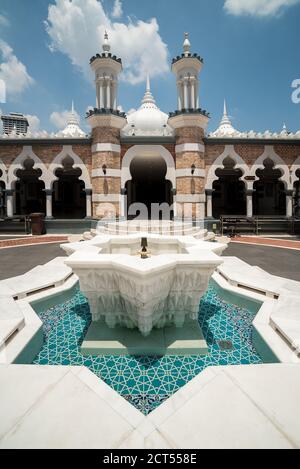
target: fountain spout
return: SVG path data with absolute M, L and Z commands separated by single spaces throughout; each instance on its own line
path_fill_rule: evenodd
M 141 251 L 138 253 L 140 254 L 142 259 L 147 259 L 149 256 L 150 255 L 150 251 L 148 249 L 148 242 L 146 237 L 142 237 L 144 238 L 141 238 Z

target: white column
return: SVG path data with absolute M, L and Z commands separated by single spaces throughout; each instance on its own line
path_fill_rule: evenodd
M 13 212 L 13 195 L 14 191 L 12 190 L 6 190 L 6 213 L 7 217 L 12 217 L 14 213 Z
M 212 218 L 212 196 L 213 190 L 207 190 L 205 191 L 206 195 L 206 213 L 208 218 Z
M 296 206 L 295 213 L 296 211 L 295 215 L 298 217 L 300 217 L 300 184 L 299 184 L 296 194 Z
M 116 110 L 117 110 L 117 82 L 113 82 L 112 84 L 113 98 L 113 109 Z
M 13 190 L 12 201 L 13 199 L 13 214 L 16 214 L 17 210 L 17 201 L 16 192 L 17 191 Z
M 96 107 L 99 108 L 100 108 L 100 91 L 99 82 L 96 82 Z
M 106 108 L 109 109 L 111 108 L 111 80 L 109 79 L 107 80 L 106 93 L 107 93 L 106 98 Z
M 99 94 L 99 107 L 102 108 L 104 107 L 104 99 L 103 101 L 104 95 L 103 90 L 104 84 L 102 79 L 100 82 L 100 84 L 99 89 L 100 87 Z
M 178 82 L 177 85 L 178 101 L 178 110 L 181 111 L 182 109 L 182 86 L 180 82 Z
M 191 108 L 194 109 L 195 109 L 195 82 L 193 78 L 191 81 L 190 87 L 191 85 Z
M 50 219 L 53 218 L 52 215 L 52 197 L 53 191 L 51 190 L 45 190 L 46 198 L 46 218 Z
M 196 91 L 196 98 L 195 96 L 196 102 L 196 109 L 199 109 L 200 106 L 199 101 L 199 81 L 200 80 L 196 79 L 195 87 Z
M 187 109 L 188 109 L 188 94 L 187 79 L 184 79 L 184 108 Z
M 128 207 L 127 204 L 127 192 L 125 187 L 123 188 L 121 188 L 120 197 L 120 211 L 121 217 L 123 217 L 127 218 Z
M 248 218 L 252 218 L 253 216 L 253 196 L 254 190 L 247 190 L 246 193 L 246 200 L 247 212 L 247 216 Z
M 293 190 L 286 190 L 286 217 L 292 217 L 293 215 Z
M 86 218 L 91 218 L 92 216 L 92 189 L 85 189 L 86 197 Z

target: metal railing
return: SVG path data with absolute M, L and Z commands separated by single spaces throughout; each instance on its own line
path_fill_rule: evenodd
M 18 222 L 24 226 L 24 234 L 30 234 L 31 232 L 31 225 L 30 216 L 28 215 L 15 215 L 11 217 L 4 216 L 6 217 L 0 217 L 0 232 L 2 227 L 4 227 L 4 231 L 7 228 L 10 232 L 13 227 L 14 229 L 14 225 L 15 223 L 15 228 Z
M 251 217 L 235 215 L 225 215 L 220 217 L 220 229 L 222 236 L 225 232 L 231 236 L 237 236 L 241 232 L 251 232 L 256 235 L 263 231 L 268 231 L 272 232 L 279 231 L 283 231 L 293 235 L 300 230 L 300 218 L 295 217 L 273 216 L 255 216 Z

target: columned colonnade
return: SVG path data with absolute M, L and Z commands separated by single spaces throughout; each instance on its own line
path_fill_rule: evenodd
M 300 216 L 300 155 L 289 168 L 275 151 L 273 146 L 266 146 L 263 154 L 250 166 L 235 152 L 234 145 L 227 145 L 224 151 L 214 162 L 207 173 L 205 187 L 206 215 L 209 219 L 214 216 L 214 197 L 216 193 L 214 185 L 219 179 L 215 172 L 224 168 L 224 160 L 229 157 L 234 163 L 234 170 L 239 170 L 242 176 L 237 179 L 244 184 L 245 214 L 249 217 L 255 216 L 258 193 L 257 184 L 264 184 L 257 174 L 258 170 L 264 170 L 266 161 L 270 161 L 274 164 L 273 170 L 281 173 L 277 183 L 281 186 L 282 201 L 285 205 L 279 215 L 291 217 L 295 214 Z M 74 153 L 71 145 L 65 145 L 62 150 L 49 165 L 44 164 L 34 152 L 31 146 L 24 146 L 22 151 L 8 168 L 0 159 L 0 215 L 10 217 L 17 213 L 16 183 L 20 180 L 17 175 L 18 170 L 24 169 L 24 162 L 29 159 L 33 161 L 33 170 L 40 170 L 41 176 L 37 179 L 44 184 L 45 202 L 45 211 L 48 218 L 53 218 L 54 196 L 54 183 L 60 179 L 55 172 L 63 167 L 63 163 L 66 157 L 70 157 L 73 162 L 73 169 L 80 169 L 81 174 L 78 178 L 82 183 L 85 202 L 85 213 L 88 218 L 92 217 L 92 189 L 91 176 L 86 166 L 79 156 Z M 131 149 L 123 160 L 119 174 L 121 181 L 121 188 L 125 187 L 126 181 L 131 180 L 130 167 L 132 159 L 140 154 L 148 155 L 158 153 L 165 159 L 168 170 L 166 177 L 172 184 L 175 213 L 177 204 L 176 187 L 177 176 L 181 175 L 180 171 L 176 169 L 172 155 L 164 147 L 142 146 L 138 145 Z M 120 201 L 121 216 L 126 216 L 125 209 L 125 197 L 124 190 L 119 194 L 115 194 L 115 198 Z M 117 170 L 112 170 L 111 176 L 116 176 Z M 294 211 L 294 205 L 298 206 L 298 210 Z M 238 216 L 243 213 L 233 213 Z
M 4 187 L 2 191 L 5 195 L 4 199 L 5 207 L 5 216 L 10 217 L 21 214 L 16 212 L 16 184 L 20 179 L 17 174 L 19 170 L 24 169 L 24 163 L 30 159 L 33 163 L 32 170 L 40 170 L 41 174 L 38 180 L 43 182 L 45 195 L 45 212 L 47 218 L 53 218 L 54 184 L 60 178 L 56 175 L 57 169 L 63 169 L 63 164 L 66 158 L 70 158 L 73 163 L 72 168 L 80 170 L 80 175 L 78 179 L 84 184 L 85 202 L 85 208 L 86 218 L 91 218 L 92 214 L 92 187 L 89 172 L 83 161 L 73 150 L 71 145 L 64 145 L 62 150 L 54 159 L 52 163 L 48 166 L 35 154 L 31 146 L 24 146 L 22 151 L 8 167 L 0 160 L 0 181 Z
M 245 162 L 235 151 L 233 145 L 227 145 L 224 151 L 214 162 L 208 171 L 206 185 L 206 215 L 209 219 L 213 217 L 213 204 L 214 182 L 219 179 L 215 172 L 219 169 L 224 169 L 224 161 L 228 158 L 232 159 L 235 164 L 234 168 L 242 170 L 242 175 L 239 180 L 243 182 L 245 186 L 246 206 L 246 214 L 250 219 L 254 214 L 254 198 L 256 191 L 256 183 L 260 181 L 256 171 L 265 169 L 265 165 L 267 161 L 271 161 L 274 165 L 274 170 L 279 170 L 281 174 L 279 181 L 283 183 L 286 203 L 285 212 L 285 217 L 292 217 L 294 213 L 293 208 L 293 202 L 294 198 L 298 203 L 300 208 L 300 183 L 297 188 L 295 184 L 299 181 L 300 155 L 290 169 L 284 162 L 280 156 L 276 154 L 273 146 L 266 146 L 263 154 L 249 167 Z M 242 215 L 240 212 L 233 215 Z

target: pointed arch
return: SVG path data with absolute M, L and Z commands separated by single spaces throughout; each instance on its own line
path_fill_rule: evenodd
M 294 183 L 298 181 L 300 179 L 296 176 L 296 172 L 300 169 L 300 156 L 298 156 L 294 163 L 291 167 L 290 171 L 290 175 L 291 185 L 294 186 Z
M 0 158 L 0 173 L 2 172 L 2 174 L 0 174 L 0 180 L 0 181 L 4 182 L 5 186 L 7 185 L 7 170 L 6 166 Z
M 241 156 L 237 154 L 234 148 L 234 145 L 226 145 L 224 151 L 213 163 L 210 168 L 208 172 L 205 189 L 208 190 L 213 190 L 213 183 L 219 178 L 216 174 L 216 170 L 224 168 L 224 160 L 229 157 L 235 162 L 235 168 L 241 170 L 243 174 L 240 180 L 245 182 L 247 187 L 247 181 L 245 181 L 245 177 L 249 175 L 249 167 L 241 157 Z
M 12 189 L 14 184 L 18 179 L 17 172 L 19 169 L 23 169 L 23 165 L 26 159 L 32 159 L 34 163 L 33 169 L 38 169 L 41 171 L 41 175 L 38 180 L 44 181 L 45 188 L 49 179 L 49 172 L 46 166 L 40 159 L 33 151 L 32 146 L 24 146 L 21 152 L 15 159 L 11 164 L 8 171 L 8 175 L 7 188 Z
M 91 181 L 88 169 L 82 160 L 73 150 L 71 145 L 64 145 L 62 151 L 57 155 L 53 161 L 49 166 L 50 177 L 48 182 L 47 189 L 51 189 L 54 182 L 58 180 L 58 178 L 55 174 L 56 170 L 63 167 L 62 161 L 68 156 L 72 158 L 74 162 L 73 168 L 78 168 L 81 170 L 81 174 L 78 180 L 82 180 L 85 184 L 85 189 L 91 189 L 92 187 Z
M 279 169 L 283 175 L 278 179 L 285 184 L 286 189 L 291 189 L 292 187 L 289 168 L 287 164 L 283 160 L 275 151 L 273 146 L 266 146 L 263 154 L 259 157 L 257 159 L 252 166 L 250 170 L 250 176 L 254 177 L 258 180 L 256 173 L 258 169 L 265 169 L 264 163 L 266 159 L 270 159 L 275 164 L 274 169 Z

